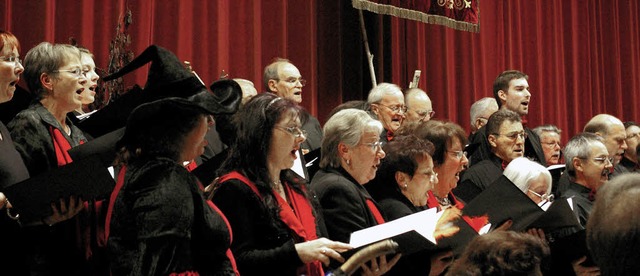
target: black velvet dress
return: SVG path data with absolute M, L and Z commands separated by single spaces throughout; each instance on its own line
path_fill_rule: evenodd
M 196 272 L 202 275 L 235 275 L 231 259 L 227 254 L 231 242 L 229 229 L 225 218 L 207 203 L 195 177 L 173 160 L 162 158 L 150 160 L 142 160 L 127 166 L 123 184 L 113 204 L 108 243 L 112 275 L 167 275 L 174 273 Z

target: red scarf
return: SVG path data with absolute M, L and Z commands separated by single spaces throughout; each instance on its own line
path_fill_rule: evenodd
M 388 142 L 392 141 L 394 136 L 394 133 L 391 131 L 387 131 L 386 135 L 387 141 Z
M 521 122 L 523 126 L 523 128 L 526 128 L 528 123 L 528 120 L 526 116 L 521 116 Z
M 372 200 L 367 198 L 366 201 L 367 206 L 370 211 L 373 215 L 378 225 L 379 224 L 383 224 L 385 221 L 379 210 L 375 204 Z
M 317 239 L 316 226 L 315 218 L 313 214 L 311 205 L 305 196 L 294 191 L 291 188 L 285 181 L 283 185 L 286 192 L 289 203 L 276 192 L 272 192 L 279 205 L 280 209 L 280 219 L 299 237 L 305 241 L 313 240 Z M 256 195 L 261 196 L 256 185 L 243 175 L 236 171 L 221 176 L 218 183 L 222 183 L 230 179 L 237 179 L 249 186 Z M 306 266 L 298 270 L 299 275 L 324 276 L 321 261 L 315 261 L 304 265 Z
M 49 126 L 50 137 L 51 136 L 53 140 L 53 144 L 56 155 L 57 163 L 58 167 L 63 166 L 72 162 L 72 160 L 67 151 L 71 149 L 71 145 L 68 141 L 60 131 L 59 129 Z
M 98 222 L 96 218 L 100 216 L 102 209 L 102 201 L 94 202 L 90 207 L 89 202 L 84 202 L 84 209 L 74 217 L 76 225 L 76 247 L 84 252 L 87 260 L 92 256 L 92 247 L 91 242 L 94 238 L 98 246 L 106 244 L 103 233 L 104 229 L 102 224 Z M 72 148 L 71 145 L 59 129 L 49 126 L 49 132 L 52 139 L 58 167 L 66 165 L 74 161 L 67 152 Z M 92 225 L 95 224 L 96 233 L 92 233 Z M 79 143 L 83 144 L 84 140 Z

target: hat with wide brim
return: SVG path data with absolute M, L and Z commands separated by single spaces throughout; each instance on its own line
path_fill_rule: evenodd
M 190 97 L 191 100 L 213 112 L 213 114 L 234 114 L 238 109 L 242 100 L 242 91 L 240 86 L 236 81 L 228 79 L 224 79 L 214 82 L 210 87 L 212 93 L 206 93 L 202 92 Z
M 116 144 L 117 149 L 126 146 L 138 146 L 150 137 L 163 137 L 165 132 L 175 131 L 183 127 L 186 121 L 190 120 L 196 116 L 214 114 L 214 112 L 203 106 L 190 100 L 176 97 L 170 97 L 143 104 L 134 109 L 128 119 L 124 133 L 120 139 Z

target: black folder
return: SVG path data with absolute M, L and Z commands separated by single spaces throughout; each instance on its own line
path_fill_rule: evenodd
M 66 200 L 72 195 L 81 197 L 84 201 L 105 199 L 109 196 L 115 185 L 115 182 L 108 170 L 102 163 L 99 157 L 93 156 L 88 158 L 77 160 L 67 165 L 51 170 L 18 183 L 8 186 L 2 191 L 10 201 L 13 207 L 15 212 L 19 214 L 22 220 L 30 221 L 39 220 L 52 214 L 51 205 L 52 202 L 59 202 L 60 197 Z
M 558 229 L 569 228 L 582 228 L 576 215 L 571 208 L 566 198 L 561 198 L 552 202 L 550 208 L 526 228 L 536 228 L 543 229 L 545 233 L 552 233 Z
M 98 156 L 105 167 L 112 166 L 116 155 L 116 142 L 123 136 L 125 129 L 124 127 L 101 136 L 88 142 L 72 148 L 68 152 L 73 161 L 87 158 L 93 156 Z
M 512 183 L 506 176 L 502 175 L 487 188 L 464 207 L 462 211 L 464 215 L 474 217 L 486 215 L 493 228 L 499 226 L 506 221 L 510 219 L 514 222 L 509 230 L 518 231 L 525 230 L 533 222 L 545 212 Z

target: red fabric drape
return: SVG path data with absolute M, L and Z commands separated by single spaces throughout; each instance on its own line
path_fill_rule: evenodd
M 595 114 L 608 113 L 625 120 L 640 120 L 636 106 L 640 97 L 640 16 L 640 5 L 637 1 L 615 0 L 558 0 L 538 1 L 516 0 L 510 1 L 480 0 L 480 34 L 453 30 L 446 27 L 364 12 L 369 44 L 373 53 L 378 81 L 394 82 L 406 88 L 415 69 L 423 70 L 419 86 L 429 92 L 437 119 L 449 119 L 469 129 L 469 107 L 475 100 L 492 95 L 492 83 L 496 76 L 505 69 L 518 69 L 528 74 L 532 93 L 529 122 L 531 128 L 544 123 L 557 124 L 563 131 L 563 144 Z M 128 5 L 134 17 L 130 30 L 133 52 L 138 54 L 151 43 L 157 43 L 175 52 L 180 59 L 189 61 L 208 85 L 225 69 L 231 76 L 249 79 L 262 91 L 261 78 L 263 67 L 275 56 L 290 58 L 309 82 L 303 90 L 303 105 L 323 123 L 331 109 L 343 101 L 365 98 L 371 86 L 357 13 L 350 1 L 228 0 L 209 1 L 205 0 L 128 0 Z M 109 1 L 87 0 L 0 0 L 0 27 L 15 33 L 22 43 L 21 55 L 41 41 L 66 42 L 70 36 L 94 52 L 98 67 L 106 67 L 110 40 L 114 37 L 117 21 L 125 9 L 125 0 Z M 126 80 L 127 85 L 144 83 L 147 74 L 144 69 Z

